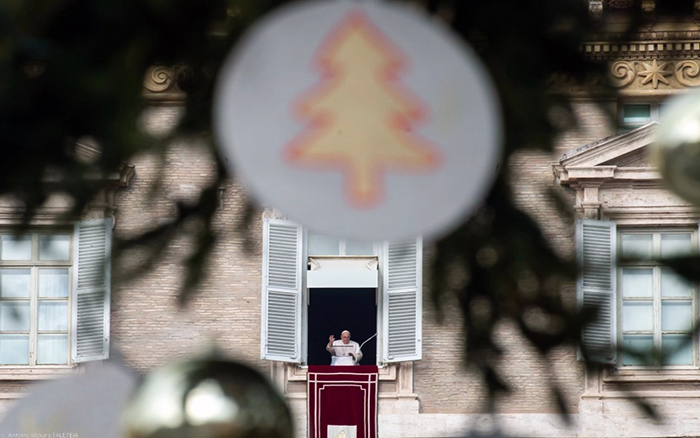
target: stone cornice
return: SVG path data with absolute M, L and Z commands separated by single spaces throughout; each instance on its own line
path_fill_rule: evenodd
M 571 166 L 588 167 L 600 165 L 615 158 L 632 152 L 651 143 L 658 124 L 657 122 L 653 122 L 628 132 L 605 138 L 568 151 L 561 156 L 559 161 L 560 165 L 567 167 Z
M 615 41 L 619 43 L 624 40 L 642 43 L 655 42 L 683 42 L 689 40 L 700 40 L 700 29 L 695 24 L 684 29 L 671 29 L 647 31 L 628 34 L 616 32 L 612 32 L 594 33 L 588 38 L 590 42 L 611 42 Z
M 587 57 L 595 59 L 608 60 L 641 59 L 692 59 L 700 57 L 700 34 L 691 38 L 686 38 L 678 40 L 633 40 L 622 42 L 613 39 L 597 41 L 591 41 L 584 43 L 581 49 Z M 699 32 L 691 32 L 696 35 Z
M 560 183 L 574 188 L 581 187 L 600 187 L 604 185 L 628 186 L 637 185 L 640 183 L 659 183 L 653 186 L 660 185 L 661 177 L 658 171 L 652 168 L 632 167 L 620 167 L 614 166 L 573 166 L 569 167 L 559 166 L 555 166 L 555 171 Z

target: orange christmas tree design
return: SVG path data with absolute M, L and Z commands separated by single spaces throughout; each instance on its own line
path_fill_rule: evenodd
M 405 66 L 404 57 L 385 35 L 361 12 L 353 12 L 344 18 L 325 39 L 316 56 L 324 79 L 318 86 L 302 97 L 295 109 L 298 117 L 305 122 L 305 131 L 288 144 L 285 150 L 285 157 L 291 164 L 342 172 L 345 196 L 351 205 L 361 208 L 375 207 L 383 198 L 385 174 L 389 171 L 414 172 L 434 171 L 439 167 L 440 155 L 436 147 L 412 130 L 416 123 L 425 120 L 427 111 L 418 99 L 398 82 L 398 74 Z

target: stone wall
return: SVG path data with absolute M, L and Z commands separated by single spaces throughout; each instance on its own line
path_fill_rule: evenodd
M 246 201 L 244 192 L 239 185 L 232 183 L 222 189 L 222 208 L 216 219 L 216 225 L 223 233 L 212 254 L 207 277 L 184 308 L 179 308 L 176 297 L 183 279 L 182 261 L 190 254 L 192 236 L 183 236 L 172 242 L 151 272 L 141 278 L 118 284 L 114 289 L 112 317 L 112 335 L 129 365 L 141 372 L 180 356 L 185 356 L 214 345 L 226 352 L 252 364 L 267 373 L 270 365 L 259 359 L 260 334 L 261 262 L 260 258 L 261 228 L 258 215 L 249 229 L 253 252 L 245 252 L 243 242 L 244 236 L 234 232 Z M 426 287 L 423 326 L 423 360 L 414 364 L 414 391 L 419 396 L 421 413 L 480 413 L 483 409 L 484 389 L 477 375 L 466 370 L 462 361 L 461 316 L 455 302 L 445 306 L 442 324 L 438 323 Z M 117 192 L 117 235 L 127 236 L 137 230 L 142 231 L 172 218 L 176 201 L 191 202 L 205 185 L 212 181 L 214 168 L 212 157 L 203 146 L 184 141 L 166 155 L 163 183 L 155 195 L 150 194 L 159 171 L 159 157 L 145 156 L 135 162 L 136 172 L 130 187 Z M 512 396 L 498 401 L 498 411 L 502 413 L 554 413 L 556 409 L 546 381 L 553 377 L 567 394 L 567 405 L 572 412 L 576 410 L 578 397 L 583 389 L 583 370 L 575 359 L 575 351 L 571 348 L 554 352 L 550 362 L 539 360 L 533 350 L 525 345 L 513 327 L 503 326 L 500 340 L 506 352 L 502 369 L 513 389 Z M 524 152 L 513 157 L 511 163 L 516 203 L 539 220 L 544 232 L 559 252 L 569 256 L 573 254 L 573 225 L 560 217 L 547 192 L 554 184 L 551 166 L 554 158 L 540 152 Z M 563 135 L 558 152 L 610 134 L 603 112 L 593 102 L 583 102 L 576 105 L 581 128 Z M 174 117 L 174 108 L 160 106 L 149 118 L 150 129 L 163 129 Z M 115 266 L 115 272 L 143 264 L 143 254 L 135 252 L 125 259 L 122 266 Z M 573 304 L 575 297 L 574 287 L 563 290 L 566 300 Z M 573 204 L 572 193 L 561 190 L 563 196 Z M 196 232 L 197 224 L 189 224 L 188 230 Z M 425 278 L 429 276 L 427 260 Z
M 183 308 L 176 301 L 184 278 L 183 263 L 190 254 L 199 225 L 195 222 L 184 224 L 185 232 L 169 244 L 164 253 L 141 278 L 114 278 L 111 321 L 111 340 L 129 366 L 142 373 L 177 358 L 204 352 L 215 347 L 235 358 L 243 360 L 269 376 L 272 365 L 260 359 L 261 261 L 262 225 L 257 214 L 246 233 L 237 232 L 247 200 L 242 186 L 230 181 L 220 189 L 221 208 L 215 219 L 215 227 L 221 234 L 209 260 L 206 277 Z M 414 436 L 449 436 L 451 432 L 462 433 L 466 424 L 474 423 L 484 408 L 484 389 L 477 374 L 465 370 L 462 354 L 461 314 L 455 302 L 445 303 L 442 323 L 438 323 L 427 286 L 424 290 L 423 323 L 423 360 L 415 363 L 413 369 L 413 388 L 418 397 L 421 415 L 409 417 L 398 412 L 380 416 L 380 427 L 387 436 L 399 436 L 408 424 L 415 424 Z M 117 208 L 115 233 L 120 237 L 129 237 L 171 220 L 175 217 L 176 202 L 193 203 L 202 189 L 214 180 L 215 163 L 209 149 L 191 139 L 182 139 L 163 158 L 166 166 L 161 170 L 161 157 L 145 154 L 134 161 L 136 172 L 129 187 L 118 191 L 115 200 Z M 499 341 L 506 352 L 501 368 L 513 390 L 512 395 L 497 401 L 497 409 L 512 425 L 536 423 L 544 419 L 556 424 L 556 408 L 546 383 L 552 378 L 565 391 L 567 408 L 573 413 L 578 412 L 578 402 L 583 390 L 583 367 L 577 362 L 573 348 L 562 348 L 552 353 L 549 361 L 539 360 L 533 349 L 527 346 L 514 328 L 504 324 L 500 329 Z M 554 157 L 538 152 L 523 152 L 511 158 L 515 202 L 538 220 L 546 236 L 562 255 L 570 256 L 574 253 L 572 223 L 562 218 L 549 198 L 548 189 L 555 187 L 551 165 L 562 152 L 609 135 L 612 131 L 603 111 L 593 101 L 575 102 L 580 127 L 562 135 Z M 178 107 L 162 106 L 151 109 L 144 120 L 145 127 L 153 133 L 164 132 L 180 116 Z M 146 256 L 143 251 L 131 250 L 113 269 L 115 274 L 144 265 Z M 0 392 L 24 392 L 24 385 L 0 383 Z M 575 305 L 575 288 L 571 284 L 562 291 L 567 302 Z M 293 402 L 298 423 L 304 422 L 303 400 Z M 559 424 L 550 428 L 552 434 L 560 436 L 576 434 Z M 573 192 L 557 186 L 558 193 L 573 205 Z M 424 278 L 429 278 L 429 253 L 426 257 Z M 253 244 L 246 250 L 245 237 Z M 162 174 L 162 186 L 154 185 Z M 545 436 L 549 429 L 538 431 Z
M 562 134 L 552 155 L 536 151 L 524 151 L 512 156 L 510 164 L 515 203 L 538 221 L 543 232 L 556 251 L 567 258 L 575 255 L 574 224 L 561 215 L 551 198 L 552 189 L 573 208 L 574 192 L 556 185 L 551 166 L 563 152 L 610 135 L 615 132 L 608 116 L 614 111 L 614 104 L 584 100 L 572 102 L 578 127 Z M 478 374 L 466 372 L 462 362 L 460 314 L 454 303 L 446 309 L 443 326 L 436 323 L 433 310 L 426 291 L 423 325 L 424 330 L 423 360 L 414 365 L 415 390 L 419 397 L 422 413 L 478 413 L 483 410 L 485 393 Z M 557 413 L 556 405 L 547 385 L 551 379 L 565 391 L 566 405 L 570 412 L 577 412 L 579 398 L 583 391 L 584 368 L 576 359 L 576 352 L 573 347 L 561 348 L 553 352 L 547 361 L 539 359 L 534 349 L 527 345 L 514 326 L 504 325 L 500 330 L 499 342 L 506 352 L 500 368 L 514 392 L 496 403 L 497 412 L 506 414 L 519 413 Z M 573 307 L 576 301 L 575 285 L 571 284 L 562 290 L 564 300 Z
M 260 341 L 261 265 L 260 253 L 262 238 L 259 215 L 251 225 L 249 235 L 252 246 L 248 252 L 244 246 L 245 234 L 235 231 L 242 218 L 247 199 L 239 184 L 231 182 L 220 188 L 221 208 L 214 221 L 216 231 L 221 235 L 211 254 L 205 278 L 185 306 L 179 306 L 177 299 L 184 277 L 184 262 L 191 253 L 199 224 L 193 222 L 184 225 L 185 234 L 172 241 L 147 274 L 137 279 L 117 278 L 113 290 L 111 330 L 113 340 L 122 352 L 127 364 L 142 372 L 170 361 L 174 358 L 199 353 L 215 348 L 251 364 L 263 372 L 269 373 L 269 364 L 259 359 Z M 160 170 L 160 157 L 144 156 L 135 161 L 136 172 L 130 187 L 117 192 L 116 234 L 120 237 L 128 237 L 171 220 L 175 214 L 176 202 L 192 203 L 203 188 L 214 181 L 215 164 L 210 152 L 197 142 L 184 139 L 165 155 L 162 185 L 153 192 Z M 152 130 L 164 129 L 179 109 L 173 107 L 156 107 L 148 117 L 147 126 Z M 118 274 L 145 263 L 145 252 L 131 250 L 113 270 Z

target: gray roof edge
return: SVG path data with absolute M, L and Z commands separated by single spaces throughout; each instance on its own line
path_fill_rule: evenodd
M 647 131 L 654 131 L 659 124 L 657 121 L 653 121 L 647 124 L 630 131 L 620 134 L 613 134 L 600 139 L 575 148 L 571 149 L 566 152 L 559 158 L 558 162 L 561 163 L 566 160 L 601 146 L 606 143 L 616 140 L 623 140 L 629 137 L 639 136 Z

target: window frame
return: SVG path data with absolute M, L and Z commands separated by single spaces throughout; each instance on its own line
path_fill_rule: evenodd
M 622 133 L 633 130 L 653 122 L 658 122 L 661 114 L 661 107 L 664 103 L 664 99 L 646 99 L 644 100 L 626 100 L 618 102 L 617 113 L 618 132 Z M 650 105 L 650 120 L 646 122 L 634 123 L 629 124 L 625 122 L 625 106 L 629 105 Z
M 263 214 L 262 283 L 261 328 L 260 359 L 303 365 L 308 363 L 308 308 L 309 303 L 308 272 L 308 231 L 302 226 L 277 215 L 271 214 L 266 210 Z M 377 328 L 377 364 L 422 360 L 422 282 L 423 248 L 422 237 L 398 242 L 385 242 L 372 244 L 377 255 L 361 256 L 330 256 L 341 259 L 371 258 L 373 263 L 378 263 Z M 412 335 L 415 348 L 411 351 L 402 340 L 403 348 L 391 347 L 397 345 L 396 332 L 388 329 L 400 325 L 408 327 L 412 320 L 414 325 L 406 332 Z M 293 274 L 294 279 L 283 284 L 280 279 L 289 280 Z M 295 328 L 290 338 L 287 334 L 290 328 Z M 406 266 L 415 266 L 414 270 L 407 270 Z M 284 333 L 280 333 L 280 328 L 285 328 Z M 387 337 L 386 331 L 394 335 Z
M 617 253 L 623 258 L 622 245 L 622 235 L 639 234 L 652 235 L 652 258 L 648 260 L 618 262 L 616 267 L 617 273 L 616 297 L 617 311 L 616 336 L 618 345 L 623 345 L 625 332 L 623 328 L 624 320 L 624 308 L 623 269 L 628 268 L 637 269 L 652 268 L 652 298 L 653 326 L 651 331 L 653 338 L 653 345 L 655 350 L 662 351 L 662 337 L 664 332 L 681 333 L 691 333 L 692 356 L 693 364 L 685 365 L 664 364 L 658 363 L 651 365 L 623 365 L 624 355 L 619 353 L 615 366 L 619 371 L 648 370 L 700 370 L 700 352 L 696 322 L 700 305 L 698 301 L 698 285 L 691 282 L 691 329 L 684 331 L 662 330 L 662 301 L 688 301 L 686 299 L 666 297 L 662 298 L 660 289 L 661 273 L 664 265 L 655 261 L 660 258 L 661 248 L 661 236 L 667 234 L 691 234 L 691 254 L 698 254 L 698 229 L 682 227 L 617 227 Z M 629 297 L 625 300 L 647 302 L 651 300 L 638 297 Z
M 305 227 L 302 227 L 302 256 L 303 276 L 301 295 L 303 304 L 300 323 L 301 327 L 300 353 L 301 354 L 299 367 L 308 368 L 308 350 L 310 346 L 308 343 L 309 332 L 308 331 L 309 321 L 308 308 L 310 304 L 310 294 L 311 292 L 306 280 L 309 260 L 314 257 L 330 257 L 349 260 L 355 258 L 360 258 L 370 256 L 379 257 L 384 247 L 383 242 L 366 242 L 372 244 L 372 254 L 364 255 L 346 255 L 346 242 L 350 239 L 345 239 L 339 238 L 339 254 L 313 254 L 309 251 L 311 246 L 312 231 Z M 381 279 L 380 284 L 376 291 L 377 301 L 377 310 L 376 321 L 377 331 L 381 330 L 382 319 L 380 302 L 382 293 Z M 381 348 L 378 338 L 376 344 L 376 351 L 377 363 L 380 360 Z
M 31 260 L 0 260 L 0 269 L 30 269 L 30 293 L 29 298 L 10 297 L 0 297 L 0 301 L 29 301 L 29 331 L 5 331 L 1 334 L 28 334 L 29 338 L 28 364 L 0 364 L 0 369 L 19 369 L 38 368 L 42 369 L 59 368 L 73 368 L 71 349 L 72 343 L 72 335 L 73 277 L 75 265 L 74 251 L 75 247 L 75 237 L 72 229 L 67 227 L 59 227 L 48 229 L 32 229 L 20 231 L 16 229 L 0 229 L 0 235 L 31 236 Z M 37 364 L 38 352 L 38 340 L 40 334 L 60 334 L 66 336 L 66 362 L 61 364 Z M 67 297 L 39 297 L 39 270 L 52 269 L 67 269 L 68 273 Z M 66 330 L 39 330 L 39 301 L 48 302 L 65 302 L 67 307 L 66 316 Z M 69 235 L 68 260 L 40 260 L 39 256 L 40 244 L 40 236 L 48 235 Z
M 338 254 L 310 253 L 312 236 L 315 235 L 322 237 L 333 237 L 314 233 L 304 228 L 304 247 L 307 248 L 307 252 L 306 257 L 322 256 L 339 257 L 353 257 L 376 256 L 382 244 L 378 242 L 363 242 L 372 245 L 372 253 L 368 254 L 347 254 L 347 243 L 353 240 L 350 239 L 338 238 Z

